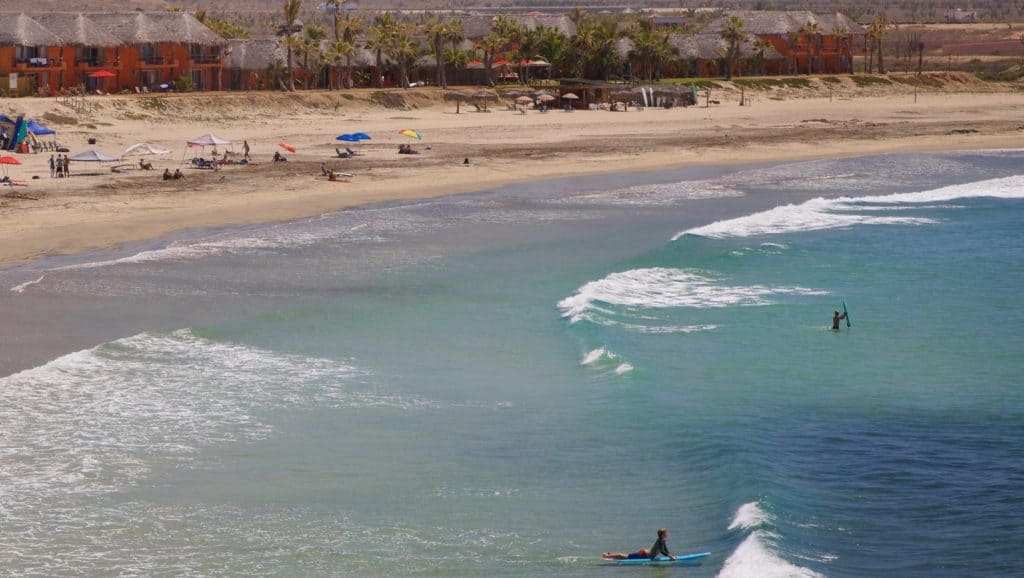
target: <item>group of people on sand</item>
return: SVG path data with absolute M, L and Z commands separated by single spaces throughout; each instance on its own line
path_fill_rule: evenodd
M 51 155 L 49 160 L 50 178 L 61 178 L 70 176 L 70 160 L 67 154 L 63 155 Z
M 185 179 L 184 175 L 180 169 L 176 169 L 172 174 L 170 170 L 166 167 L 162 175 L 162 180 L 180 180 Z
M 419 154 L 419 151 L 413 149 L 410 144 L 399 144 L 398 154 Z

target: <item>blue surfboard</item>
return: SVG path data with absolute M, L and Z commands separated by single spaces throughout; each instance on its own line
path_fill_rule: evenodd
M 848 328 L 851 327 L 851 322 L 850 318 L 845 301 L 842 302 L 844 316 L 845 314 L 846 324 Z
M 618 565 L 644 565 L 667 566 L 699 566 L 702 562 L 704 558 L 710 556 L 711 552 L 704 552 L 678 556 L 673 559 L 666 557 L 648 558 L 628 559 L 614 560 L 613 562 Z

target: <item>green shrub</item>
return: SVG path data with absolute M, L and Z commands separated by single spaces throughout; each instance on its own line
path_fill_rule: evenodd
M 862 75 L 854 75 L 850 77 L 858 87 L 865 87 L 875 85 L 891 85 L 892 81 L 886 77 Z

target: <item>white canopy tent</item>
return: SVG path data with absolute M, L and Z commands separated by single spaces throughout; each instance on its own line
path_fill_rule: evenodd
M 163 149 L 155 146 L 149 143 L 138 143 L 129 147 L 122 153 L 122 157 L 131 156 L 158 155 L 171 153 L 170 149 Z

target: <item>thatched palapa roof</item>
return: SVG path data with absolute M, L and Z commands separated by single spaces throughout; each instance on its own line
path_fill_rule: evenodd
M 277 38 L 272 39 L 233 39 L 228 41 L 228 50 L 226 67 L 230 69 L 251 70 L 262 71 L 272 66 L 276 62 L 286 62 L 286 52 Z
M 89 18 L 96 22 L 99 26 L 126 44 L 169 43 L 196 44 L 206 46 L 221 46 L 227 44 L 226 40 L 201 23 L 188 13 L 142 13 L 90 14 Z
M 23 46 L 57 46 L 61 45 L 61 39 L 55 34 L 47 29 L 34 19 L 23 14 L 0 14 L 0 44 Z
M 838 27 L 851 34 L 864 34 L 864 28 L 851 19 L 839 13 L 827 14 L 818 14 L 808 11 L 767 11 L 739 10 L 737 11 L 728 11 L 724 15 L 709 22 L 701 32 L 706 33 L 720 33 L 725 27 L 728 20 L 734 16 L 741 20 L 747 33 L 757 35 L 777 35 L 782 36 L 798 32 L 809 23 L 817 25 L 820 34 L 830 34 Z
M 41 13 L 34 17 L 40 24 L 60 38 L 65 45 L 97 47 L 114 47 L 122 44 L 119 39 L 105 30 L 84 14 L 66 13 Z

